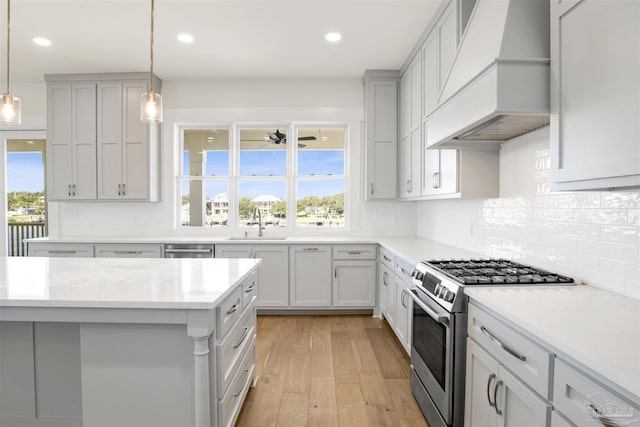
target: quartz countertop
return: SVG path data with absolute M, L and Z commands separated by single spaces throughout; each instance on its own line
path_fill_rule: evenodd
M 209 309 L 214 307 L 237 285 L 250 275 L 262 261 L 258 259 L 136 259 L 17 257 L 0 257 L 0 307 L 72 307 L 95 308 L 145 308 L 168 309 Z
M 380 245 L 393 252 L 397 255 L 414 264 L 422 260 L 447 259 L 459 259 L 488 258 L 480 254 L 424 238 L 414 237 L 398 237 L 392 238 L 382 237 L 378 239 Z
M 634 396 L 636 400 L 640 398 L 640 301 L 586 285 L 571 286 L 480 287 L 466 287 L 465 292 L 472 301 L 476 301 L 528 332 L 556 352 L 557 356 L 601 376 L 621 391 Z

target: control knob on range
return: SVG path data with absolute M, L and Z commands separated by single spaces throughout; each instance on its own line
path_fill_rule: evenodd
M 455 293 L 447 290 L 444 295 L 443 299 L 447 302 L 452 303 L 455 297 Z
M 435 288 L 434 289 L 433 294 L 437 297 L 439 297 L 440 293 L 443 290 L 441 289 L 446 289 L 440 284 L 436 284 Z

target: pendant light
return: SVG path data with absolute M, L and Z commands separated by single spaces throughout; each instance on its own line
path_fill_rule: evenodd
M 155 0 L 151 0 L 151 21 L 150 54 L 150 74 L 149 91 L 144 93 L 141 95 L 140 118 L 142 122 L 153 123 L 161 123 L 163 119 L 162 96 L 153 90 L 153 59 L 154 31 L 154 6 Z
M 0 106 L 0 124 L 21 125 L 21 104 L 20 99 L 10 94 L 10 8 L 11 0 L 7 0 L 7 91 L 2 96 L 2 102 Z

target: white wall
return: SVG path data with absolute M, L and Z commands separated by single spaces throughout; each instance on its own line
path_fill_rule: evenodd
M 160 203 L 76 203 L 50 203 L 49 235 L 53 237 L 72 238 L 92 236 L 105 237 L 208 235 L 226 235 L 229 231 L 217 229 L 176 229 L 176 190 L 175 177 L 179 158 L 177 136 L 177 127 L 181 124 L 248 122 L 336 122 L 348 124 L 350 133 L 347 183 L 349 197 L 347 201 L 349 231 L 330 231 L 341 235 L 411 235 L 415 234 L 416 214 L 415 204 L 379 203 L 363 203 L 362 185 L 364 152 L 362 128 L 363 113 L 363 89 L 360 79 L 348 80 L 232 80 L 220 82 L 163 82 L 163 98 L 165 105 L 161 159 L 162 183 L 162 195 Z M 299 234 L 308 234 L 313 231 L 300 230 Z M 329 231 L 319 230 L 325 236 Z
M 571 276 L 577 280 L 635 298 L 640 299 L 640 191 L 606 192 L 573 192 L 551 193 L 549 186 L 550 161 L 549 152 L 549 127 L 537 131 L 502 144 L 500 155 L 500 198 L 490 199 L 434 201 L 418 203 L 417 235 L 468 249 L 488 256 L 512 259 Z

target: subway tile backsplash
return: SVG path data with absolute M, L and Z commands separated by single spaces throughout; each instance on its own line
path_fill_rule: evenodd
M 550 193 L 549 180 L 550 157 L 549 148 L 549 132 L 548 127 L 502 144 L 500 156 L 500 197 L 492 199 L 427 201 L 418 204 L 418 235 L 465 248 L 493 257 L 502 257 L 534 265 L 574 277 L 576 281 L 586 283 L 640 300 L 640 191 Z

